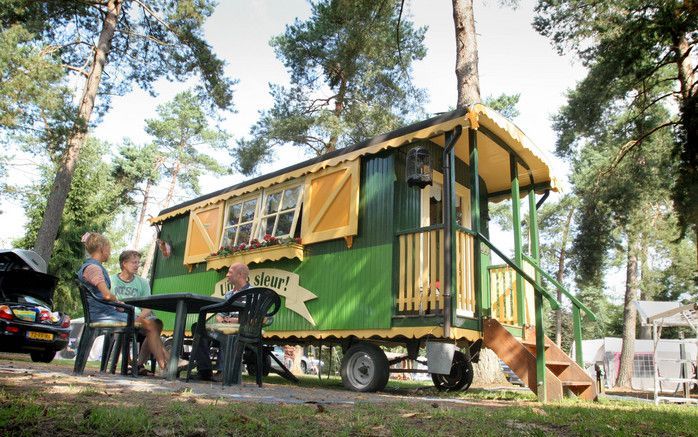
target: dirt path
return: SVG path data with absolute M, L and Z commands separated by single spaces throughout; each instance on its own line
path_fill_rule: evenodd
M 48 394 L 74 395 L 89 390 L 109 395 L 127 394 L 132 398 L 147 394 L 164 394 L 183 395 L 203 400 L 223 400 L 278 404 L 305 404 L 350 405 L 365 402 L 375 403 L 390 402 L 417 402 L 446 403 L 454 405 L 503 406 L 512 406 L 512 401 L 480 400 L 475 401 L 440 397 L 432 388 L 393 389 L 380 393 L 360 393 L 344 390 L 336 382 L 336 388 L 325 388 L 314 386 L 293 385 L 273 381 L 282 381 L 277 377 L 268 377 L 261 389 L 249 380 L 238 386 L 224 387 L 218 382 L 183 381 L 168 381 L 161 377 L 153 376 L 135 378 L 101 373 L 95 370 L 86 370 L 83 376 L 72 375 L 72 369 L 66 365 L 34 363 L 0 357 L 0 388 L 12 391 L 36 390 Z

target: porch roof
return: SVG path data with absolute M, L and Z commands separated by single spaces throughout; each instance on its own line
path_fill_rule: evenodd
M 518 158 L 521 192 L 525 195 L 525 189 L 533 184 L 537 191 L 549 190 L 558 191 L 558 183 L 552 172 L 546 155 L 532 143 L 517 126 L 492 109 L 476 103 L 472 108 L 454 110 L 364 141 L 360 143 L 263 175 L 162 210 L 158 216 L 150 219 L 152 225 L 189 211 L 245 194 L 330 167 L 390 148 L 396 148 L 415 141 L 427 139 L 444 146 L 444 134 L 461 125 L 464 131 L 455 148 L 456 155 L 465 162 L 469 162 L 466 128 L 472 127 L 478 129 L 479 169 L 492 201 L 498 201 L 510 197 L 508 191 L 511 187 L 509 153 L 513 152 Z

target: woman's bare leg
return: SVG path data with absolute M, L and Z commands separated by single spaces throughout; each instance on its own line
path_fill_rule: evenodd
M 155 358 L 160 368 L 165 369 L 169 356 L 165 350 L 164 346 L 161 339 L 159 330 L 155 323 L 151 320 L 143 320 L 143 327 L 146 332 L 146 339 L 144 342 L 144 347 L 147 342 L 147 347 L 149 351 L 148 357 L 151 353 Z

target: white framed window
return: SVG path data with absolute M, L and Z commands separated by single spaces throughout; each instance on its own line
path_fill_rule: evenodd
M 298 224 L 303 195 L 303 181 L 299 180 L 292 183 L 261 190 L 244 197 L 231 199 L 226 202 L 221 243 L 221 247 L 238 246 L 243 243 L 248 244 L 254 239 L 263 239 L 266 234 L 279 238 L 294 235 Z
M 261 192 L 253 196 L 248 196 L 241 199 L 235 199 L 229 200 L 226 204 L 225 214 L 221 244 L 222 247 L 238 245 L 242 243 L 248 244 L 253 237 L 261 198 Z
M 296 228 L 303 196 L 303 185 L 299 182 L 293 184 L 267 191 L 265 189 L 264 201 L 263 206 L 260 211 L 259 226 L 256 233 L 257 238 L 262 239 L 266 234 L 277 238 L 293 236 Z

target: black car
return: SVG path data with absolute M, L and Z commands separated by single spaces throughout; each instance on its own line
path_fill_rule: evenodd
M 19 249 L 0 249 L 0 352 L 11 352 L 29 353 L 33 361 L 51 362 L 56 353 L 68 344 L 70 329 L 70 317 L 61 313 L 52 311 L 52 300 L 57 278 L 46 273 L 46 263 L 39 255 L 32 251 Z

